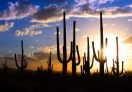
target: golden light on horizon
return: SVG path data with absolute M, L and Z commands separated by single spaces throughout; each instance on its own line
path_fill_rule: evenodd
M 108 43 L 107 47 L 104 51 L 105 56 L 107 56 L 107 64 L 110 71 L 111 71 L 113 64 L 113 59 L 116 60 L 116 37 L 114 36 L 109 36 L 108 39 Z M 127 70 L 131 69 L 131 67 L 128 67 L 127 55 L 128 51 L 126 44 L 122 43 L 122 39 L 124 39 L 120 37 L 119 39 L 118 37 L 118 41 L 119 47 L 118 45 L 119 49 L 119 63 L 121 67 L 122 65 L 122 61 L 124 61 L 124 69 Z M 81 52 L 82 57 L 84 52 L 87 53 L 87 42 L 85 37 L 85 42 L 83 41 L 79 41 L 80 45 L 79 43 L 81 49 L 80 49 L 82 53 Z M 94 38 L 95 50 L 96 50 L 96 54 L 97 52 L 100 48 L 100 37 L 99 39 L 96 35 Z M 99 70 L 99 61 L 98 63 L 95 59 L 94 61 L 94 64 L 92 70 L 91 68 L 92 72 L 93 72 L 97 70 L 98 68 Z M 91 42 L 92 36 L 90 39 L 90 57 L 92 57 L 93 53 L 92 46 L 92 40 Z M 91 58 L 90 62 L 91 64 L 92 59 L 92 58 Z M 105 41 L 104 39 L 104 43 L 105 45 Z M 79 68 L 78 71 L 80 71 Z M 82 61 L 81 64 L 82 66 Z

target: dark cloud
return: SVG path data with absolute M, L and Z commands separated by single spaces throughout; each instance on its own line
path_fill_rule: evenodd
M 63 8 L 58 6 L 54 4 L 50 5 L 46 7 L 40 9 L 32 16 L 33 20 L 31 21 L 36 22 L 44 22 L 42 21 L 46 22 L 50 22 L 59 20 L 62 14 L 63 10 Z
M 98 12 L 94 9 L 93 8 L 90 3 L 86 3 L 78 6 L 78 11 L 81 12 L 81 15 L 88 14 L 89 14 L 93 15 L 97 13 Z
M 76 17 L 98 17 L 100 11 L 102 11 L 104 13 L 104 17 L 110 18 L 113 17 L 131 16 L 132 14 L 132 9 L 128 8 L 130 9 L 123 7 L 111 7 L 99 9 L 94 7 L 93 6 L 89 1 L 85 2 L 77 2 L 76 4 L 72 5 L 67 5 L 63 7 L 58 6 L 55 4 L 50 4 L 49 6 L 41 8 L 32 16 L 32 22 L 53 22 L 57 21 L 62 20 L 62 12 L 65 11 L 66 11 L 67 16 L 68 18 L 73 16 Z
M 38 6 L 35 6 L 27 2 L 16 2 L 14 3 L 10 2 L 9 5 L 8 9 L 3 11 L 4 12 L 0 12 L 0 20 L 4 20 L 19 19 L 24 18 L 29 16 L 36 12 L 38 10 Z
M 110 8 L 105 8 L 101 10 L 105 13 L 104 14 L 108 15 L 109 13 L 109 15 L 118 16 L 118 15 L 123 16 L 123 15 L 126 16 L 130 16 L 132 14 L 132 10 L 130 9 L 119 7 L 108 7 Z
M 132 35 L 128 37 L 124 42 L 126 44 L 132 44 Z

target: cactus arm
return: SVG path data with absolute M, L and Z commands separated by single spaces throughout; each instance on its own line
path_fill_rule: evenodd
M 96 61 L 100 61 L 99 60 L 98 58 L 100 57 L 97 58 L 97 56 L 95 50 L 94 42 L 92 42 L 92 45 L 94 57 Z M 99 55 L 99 51 L 98 54 Z
M 106 63 L 106 67 L 107 73 L 109 73 L 107 61 Z
M 112 70 L 115 75 L 117 74 L 116 72 L 115 63 L 114 65 L 115 62 L 113 58 L 113 65 Z
M 57 25 L 57 57 L 59 62 L 63 63 L 63 59 L 62 61 L 60 54 L 60 50 L 59 39 L 59 27 Z
M 122 70 L 120 74 L 118 75 L 122 75 L 123 74 L 124 66 L 124 62 L 122 60 Z
M 85 74 L 83 72 L 83 66 L 82 65 L 80 66 L 81 70 L 81 75 Z
M 115 62 L 113 58 L 113 69 L 115 69 L 115 63 L 114 65 Z
M 83 69 L 85 72 L 86 62 L 86 55 L 84 51 L 83 62 Z
M 86 57 L 84 52 L 83 62 L 83 66 L 84 66 L 86 62 Z
M 69 59 L 68 58 L 67 63 L 72 59 L 72 54 L 73 46 L 73 42 L 71 40 L 71 46 Z
M 107 61 L 106 64 L 106 70 L 105 68 L 107 75 L 109 73 Z
M 105 48 L 107 48 L 108 40 L 109 39 L 105 38 Z
M 16 67 L 19 69 L 21 69 L 21 66 L 20 68 L 17 62 L 16 54 L 14 54 Z
M 76 47 L 78 58 L 78 63 L 75 64 L 78 65 L 80 64 L 80 56 L 78 48 L 78 44 Z
M 90 70 L 93 66 L 94 60 L 94 55 L 92 58 L 92 63 L 90 67 L 89 68 Z

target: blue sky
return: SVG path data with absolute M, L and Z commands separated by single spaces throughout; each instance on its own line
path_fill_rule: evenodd
M 20 40 L 24 40 L 24 45 L 25 53 L 30 56 L 30 54 L 36 52 L 40 52 L 49 53 L 50 49 L 52 52 L 56 53 L 56 26 L 59 26 L 61 35 L 60 33 L 61 44 L 62 42 L 62 25 L 63 27 L 62 17 L 63 11 L 66 11 L 67 23 L 67 39 L 68 45 L 72 39 L 72 29 L 73 21 L 76 20 L 77 22 L 77 43 L 82 53 L 84 52 L 86 47 L 82 42 L 86 43 L 86 36 L 90 36 L 91 37 L 91 41 L 96 40 L 94 41 L 98 41 L 99 33 L 99 12 L 101 11 L 103 12 L 104 24 L 104 34 L 111 39 L 112 37 L 114 40 L 117 35 L 121 41 L 126 43 L 124 44 L 132 44 L 132 26 L 131 28 L 132 22 L 132 0 L 1 0 L 0 3 L 0 55 L 3 56 L 13 56 L 15 52 L 16 53 L 20 53 Z

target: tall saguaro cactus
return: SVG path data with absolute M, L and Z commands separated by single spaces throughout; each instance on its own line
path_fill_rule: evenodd
M 120 67 L 119 62 L 119 54 L 118 41 L 118 37 L 116 37 L 116 62 L 113 58 L 113 66 L 112 70 L 114 74 L 118 77 L 123 74 L 123 68 L 124 62 L 122 60 L 122 71 L 120 73 L 119 69 L 119 65 Z M 115 66 L 116 63 L 116 68 Z
M 48 62 L 47 60 L 48 69 L 48 73 L 51 73 L 53 69 L 52 58 L 52 54 L 50 50 L 50 56 Z
M 71 45 L 70 55 L 68 59 L 67 56 L 67 49 L 66 36 L 66 24 L 65 15 L 65 11 L 63 14 L 63 58 L 61 58 L 60 50 L 59 39 L 59 27 L 57 27 L 57 55 L 58 61 L 62 63 L 63 64 L 62 69 L 63 67 L 62 71 L 63 77 L 66 77 L 67 71 L 67 63 L 71 60 L 72 54 L 71 56 L 72 51 L 72 47 Z
M 94 59 L 94 55 L 92 58 L 92 62 L 90 66 L 90 50 L 89 41 L 89 37 L 87 37 L 87 57 L 86 59 L 86 54 L 84 52 L 84 56 L 83 60 L 84 58 L 83 63 L 83 68 L 88 78 L 89 77 L 91 76 L 90 70 L 93 66 Z
M 95 51 L 94 42 L 92 42 L 93 52 L 95 60 L 99 62 L 100 64 L 100 78 L 103 79 L 104 77 L 104 64 L 107 60 L 107 57 L 105 57 L 104 52 L 105 46 L 104 48 L 104 44 L 103 37 L 104 39 L 103 32 L 103 25 L 102 16 L 102 12 L 100 12 L 100 50 L 98 52 L 98 58 Z M 107 37 L 106 39 L 106 44 L 107 42 Z
M 14 55 L 15 59 L 15 63 L 17 68 L 20 70 L 21 76 L 22 78 L 23 76 L 23 72 L 26 67 L 27 69 L 27 63 L 24 58 L 24 53 L 23 44 L 23 40 L 21 40 L 21 63 L 19 67 L 16 54 Z
M 71 42 L 72 46 L 72 77 L 75 78 L 76 76 L 76 65 L 77 67 L 80 63 L 80 56 L 78 48 L 78 45 L 76 45 L 76 21 L 74 21 L 73 24 L 73 45 Z M 77 51 L 78 61 L 79 62 L 76 62 L 76 53 Z

